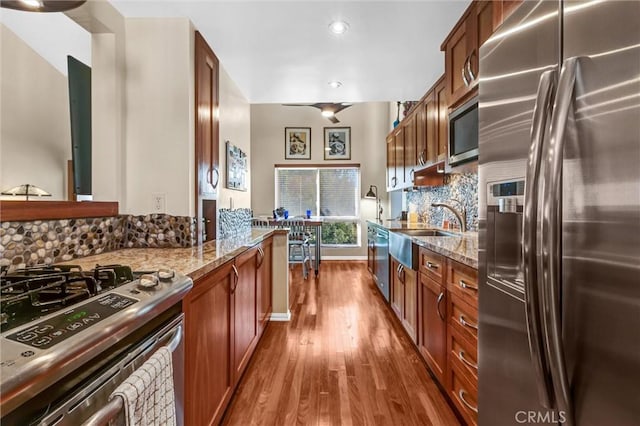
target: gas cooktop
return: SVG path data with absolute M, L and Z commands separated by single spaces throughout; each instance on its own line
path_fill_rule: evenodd
M 16 270 L 9 273 L 5 270 L 0 274 L 0 332 L 5 332 L 35 320 L 45 315 L 65 309 L 72 305 L 128 283 L 150 272 L 133 272 L 130 267 L 122 265 L 97 265 L 92 271 L 84 271 L 78 266 L 71 265 L 51 266 L 47 265 Z

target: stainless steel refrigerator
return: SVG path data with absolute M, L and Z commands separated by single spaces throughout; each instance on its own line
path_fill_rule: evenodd
M 481 426 L 525 424 L 570 424 L 586 426 L 640 425 L 640 1 L 525 1 L 480 49 L 479 118 L 479 276 L 479 422 Z

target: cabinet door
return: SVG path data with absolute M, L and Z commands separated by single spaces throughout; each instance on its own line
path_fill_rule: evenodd
M 235 280 L 231 262 L 220 267 L 213 272 L 196 281 L 193 288 L 183 301 L 185 317 L 185 424 L 194 425 L 206 425 L 218 423 L 230 399 L 234 385 L 233 368 L 234 309 L 231 293 Z
M 220 176 L 218 168 L 219 158 L 219 121 L 217 113 L 219 102 L 219 61 L 200 33 L 196 31 L 195 40 L 195 98 L 196 106 L 195 129 L 195 144 L 196 180 L 195 184 L 196 192 L 196 234 L 199 242 L 203 242 L 203 199 L 215 199 Z M 215 239 L 215 232 L 208 231 L 206 240 Z
M 417 341 L 418 319 L 418 305 L 417 272 L 407 268 L 403 268 L 401 275 L 404 286 L 404 305 L 402 321 L 404 327 L 414 342 L 415 344 Z
M 416 122 L 415 126 L 416 130 L 416 154 L 418 167 L 427 164 L 427 118 L 428 116 L 426 99 L 418 105 L 416 113 Z
M 470 83 L 466 68 L 470 50 L 469 41 L 467 35 L 467 26 L 464 20 L 449 38 L 445 45 L 445 71 L 447 83 L 448 95 L 448 99 L 451 105 L 455 104 L 458 100 L 463 98 L 468 92 Z
M 492 34 L 494 30 L 493 17 L 493 13 L 494 1 L 476 1 L 474 2 L 475 6 L 469 17 L 468 27 L 468 38 L 471 48 L 469 53 L 470 67 L 471 72 L 469 75 L 471 85 L 477 84 L 479 75 L 479 49 L 482 45 Z
M 256 286 L 257 262 L 259 252 L 257 246 L 236 257 L 235 264 L 238 276 L 233 293 L 235 305 L 234 308 L 234 380 L 238 380 L 246 367 L 257 342 L 257 307 Z
M 273 239 L 269 238 L 261 243 L 258 262 L 257 281 L 257 300 L 256 304 L 258 308 L 258 333 L 261 335 L 270 319 L 272 308 L 272 279 L 273 245 Z
M 404 180 L 404 137 L 405 133 L 404 126 L 400 125 L 394 132 L 395 146 L 395 163 L 396 173 L 395 171 L 396 180 L 393 186 L 395 188 L 399 188 L 403 186 Z
M 391 256 L 391 275 L 390 279 L 391 285 L 391 298 L 390 303 L 393 310 L 396 314 L 399 319 L 402 320 L 402 314 L 404 303 L 404 284 L 401 280 L 400 276 L 401 274 L 399 270 L 400 263 Z
M 447 349 L 446 292 L 445 287 L 427 276 L 426 274 L 420 273 L 419 299 L 420 321 L 420 328 L 419 347 L 421 354 L 440 383 L 445 387 L 446 373 Z
M 370 273 L 375 275 L 375 257 L 376 255 L 375 240 L 371 238 L 368 239 L 367 259 L 367 263 L 368 269 Z
M 417 166 L 416 129 L 416 113 L 413 113 L 405 119 L 404 128 L 404 183 L 408 185 L 413 185 L 415 170 Z
M 447 98 L 447 80 L 443 77 L 435 87 L 435 101 L 437 109 L 436 118 L 437 118 L 436 139 L 436 162 L 445 161 L 448 155 L 448 108 L 449 102 Z
M 395 157 L 395 138 L 393 134 L 391 134 L 386 138 L 387 146 L 387 188 L 393 188 L 396 180 Z
M 438 106 L 436 102 L 437 99 L 436 94 L 436 89 L 430 92 L 425 100 L 425 137 L 426 147 L 425 164 L 430 165 L 436 163 L 438 152 L 437 140 L 438 116 Z

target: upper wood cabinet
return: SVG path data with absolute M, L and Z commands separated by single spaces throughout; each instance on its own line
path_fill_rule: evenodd
M 196 31 L 195 36 L 195 171 L 196 226 L 196 235 L 199 242 L 215 239 L 215 233 L 208 232 L 204 238 L 203 227 L 205 216 L 203 208 L 203 199 L 216 199 L 218 185 L 220 180 L 219 165 L 219 121 L 217 112 L 219 105 L 219 63 L 218 59 L 200 33 Z
M 435 111 L 435 132 L 436 136 L 434 144 L 436 149 L 435 158 L 435 162 L 441 162 L 447 160 L 448 150 L 448 97 L 446 79 L 444 75 L 437 82 L 433 90 L 436 110 Z
M 417 157 L 416 121 L 417 115 L 415 112 L 405 119 L 405 123 L 403 123 L 404 135 L 404 182 L 405 186 L 413 186 L 415 170 L 418 166 Z
M 231 397 L 235 383 L 233 375 L 234 309 L 232 290 L 236 280 L 233 270 L 233 262 L 228 262 L 211 273 L 196 281 L 192 290 L 188 293 L 183 302 L 185 317 L 185 425 L 206 425 L 218 423 Z
M 389 190 L 393 189 L 397 184 L 396 172 L 395 143 L 395 138 L 393 133 L 388 135 L 386 139 L 387 155 L 387 189 Z
M 404 187 L 404 160 L 405 162 L 404 154 L 405 148 L 404 144 L 405 130 L 404 126 L 401 124 L 394 130 L 395 148 L 395 170 L 396 180 L 394 183 L 393 188 L 400 188 Z
M 448 107 L 455 107 L 476 94 L 476 87 L 479 75 L 479 48 L 489 37 L 493 32 L 493 12 L 494 2 L 474 0 L 470 5 L 440 48 L 445 52 L 445 70 L 448 100 Z
M 494 30 L 498 28 L 502 23 L 522 2 L 522 0 L 503 0 L 501 1 L 495 1 L 493 7 L 493 26 Z

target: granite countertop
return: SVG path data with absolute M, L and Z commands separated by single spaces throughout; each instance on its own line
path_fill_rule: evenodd
M 447 232 L 453 234 L 450 236 L 410 236 L 413 243 L 443 255 L 473 268 L 478 269 L 478 233 L 471 231 L 463 233 L 432 226 L 422 223 L 410 223 L 406 221 L 387 221 L 367 220 L 367 222 L 375 226 L 382 227 L 392 232 L 396 231 L 416 229 L 435 229 Z
M 246 234 L 208 242 L 198 246 L 183 248 L 141 248 L 121 249 L 100 254 L 74 259 L 60 264 L 68 264 L 79 265 L 82 269 L 89 270 L 94 268 L 96 264 L 106 265 L 113 264 L 122 264 L 129 265 L 135 271 L 145 271 L 156 270 L 160 268 L 168 268 L 189 276 L 195 281 L 268 237 L 277 233 L 287 233 L 287 230 L 277 229 L 266 229 L 252 228 L 251 232 Z

